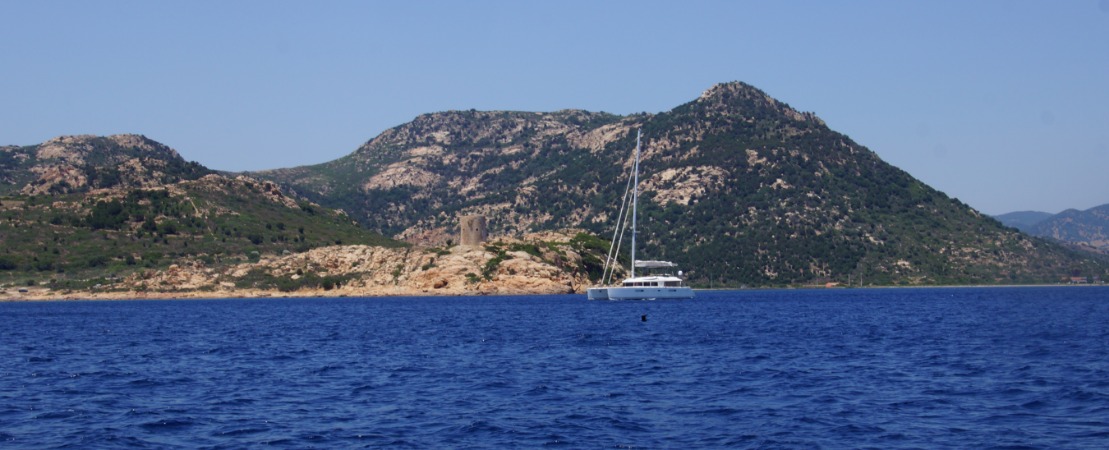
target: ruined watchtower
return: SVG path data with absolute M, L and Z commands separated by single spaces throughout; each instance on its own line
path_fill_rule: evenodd
M 488 236 L 485 217 L 480 215 L 468 215 L 466 216 L 460 216 L 460 245 L 475 246 L 481 245 L 486 240 Z

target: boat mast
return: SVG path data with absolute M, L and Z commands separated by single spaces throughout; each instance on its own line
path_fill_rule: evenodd
M 634 165 L 633 199 L 632 206 L 632 225 L 631 248 L 631 278 L 635 278 L 635 262 L 636 240 L 636 223 L 637 213 L 638 191 L 638 170 L 640 154 L 640 149 L 641 129 L 637 129 L 637 142 L 635 154 Z

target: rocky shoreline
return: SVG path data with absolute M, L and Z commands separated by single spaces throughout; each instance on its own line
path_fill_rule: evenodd
M 164 269 L 135 272 L 112 284 L 89 290 L 53 290 L 48 286 L 10 287 L 0 292 L 0 301 L 247 298 L 516 295 L 583 293 L 589 284 L 581 255 L 567 243 L 570 239 L 566 234 L 545 233 L 526 236 L 520 239 L 505 238 L 477 246 L 387 248 L 361 245 L 321 247 L 302 253 L 262 257 L 257 261 L 212 268 L 199 260 L 181 261 Z
M 581 289 L 548 291 L 542 290 L 522 290 L 516 291 L 508 289 L 443 291 L 422 289 L 415 290 L 406 288 L 389 288 L 373 290 L 335 289 L 330 290 L 316 289 L 307 289 L 290 292 L 251 289 L 243 290 L 165 292 L 149 291 L 58 291 L 34 288 L 25 293 L 8 291 L 0 292 L 0 302 L 67 301 L 91 301 L 114 300 L 118 301 L 139 300 L 185 300 L 224 299 L 311 298 L 407 297 L 431 297 L 435 296 L 448 297 L 502 295 L 535 295 L 584 294 L 584 285 Z

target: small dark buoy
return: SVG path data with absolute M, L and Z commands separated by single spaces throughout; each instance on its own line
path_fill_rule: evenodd
M 641 315 L 641 321 L 646 322 L 647 320 L 647 315 L 645 314 L 643 315 Z

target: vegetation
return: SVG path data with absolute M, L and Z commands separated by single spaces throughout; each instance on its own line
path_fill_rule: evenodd
M 313 248 L 340 243 L 391 246 L 402 244 L 362 228 L 345 216 L 316 206 L 310 214 L 301 206 L 291 208 L 266 197 L 264 184 L 220 179 L 177 184 L 175 189 L 135 189 L 97 196 L 78 194 L 55 195 L 48 203 L 29 196 L 6 197 L 0 202 L 0 238 L 3 248 L 0 252 L 0 283 L 12 285 L 26 279 L 69 283 L 72 288 L 96 285 L 102 278 L 117 278 L 142 269 L 166 267 L 183 258 L 193 259 L 210 266 L 258 260 L 259 255 L 303 252 Z M 307 286 L 318 282 L 323 287 L 343 280 L 315 279 L 309 274 L 297 282 L 295 286 Z
M 835 283 L 852 285 L 1050 283 L 1075 274 L 1109 278 L 1109 263 L 1011 230 L 886 163 L 868 149 L 831 130 L 812 114 L 800 113 L 742 82 L 715 86 L 705 96 L 664 113 L 626 116 L 570 111 L 549 114 L 463 111 L 424 115 L 377 138 L 345 158 L 317 166 L 260 174 L 330 207 L 343 208 L 368 227 L 390 235 L 408 229 L 454 228 L 457 214 L 486 211 L 492 233 L 517 234 L 528 231 L 580 227 L 597 236 L 612 236 L 611 220 L 592 220 L 615 215 L 624 191 L 628 160 L 635 145 L 634 129 L 641 128 L 646 139 L 640 177 L 661 186 L 660 174 L 677 169 L 696 175 L 708 170 L 723 174 L 718 183 L 695 184 L 695 178 L 670 180 L 671 188 L 698 187 L 682 202 L 655 201 L 658 192 L 644 191 L 640 204 L 640 258 L 675 260 L 685 269 L 696 286 L 778 286 Z M 435 175 L 431 183 L 400 183 L 387 188 L 361 190 L 371 177 L 400 162 Z M 603 141 L 584 141 L 576 138 L 603 128 L 627 130 Z M 599 276 L 604 258 L 586 260 L 589 276 Z M 409 150 L 435 148 L 441 157 L 413 156 Z M 602 243 L 581 241 L 576 244 L 599 250 Z
M 283 292 L 295 292 L 299 290 L 314 290 L 321 289 L 327 291 L 341 287 L 356 276 L 353 274 L 320 276 L 314 273 L 302 273 L 292 277 L 280 277 L 274 276 L 262 270 L 252 270 L 236 281 L 236 287 L 247 289 L 276 290 Z
M 570 242 L 571 247 L 581 255 L 583 266 L 587 273 L 590 280 L 600 281 L 604 273 L 604 259 L 608 257 L 609 251 L 610 243 L 588 233 L 578 233 Z M 623 263 L 625 267 L 630 267 L 629 262 L 626 255 L 617 255 L 619 262 Z
M 494 246 L 487 246 L 486 250 L 496 255 L 486 262 L 482 269 L 482 277 L 486 280 L 491 280 L 502 262 L 512 258 L 504 249 Z
M 37 192 L 52 194 L 83 193 L 98 189 L 107 189 L 120 187 L 155 186 L 197 179 L 215 172 L 197 163 L 186 161 L 171 148 L 141 136 L 131 135 L 103 136 L 78 136 L 55 139 L 49 143 L 55 150 L 48 153 L 53 156 L 41 157 L 39 151 L 46 144 L 22 147 L 0 147 L 0 181 L 0 195 L 13 195 L 28 187 Z M 67 176 L 51 178 L 41 175 L 46 173 L 65 174 Z
M 801 113 L 746 84 L 730 83 L 714 87 L 698 99 L 663 113 L 625 116 L 577 111 L 547 113 L 456 111 L 423 115 L 370 141 L 350 155 L 324 164 L 254 174 L 269 181 L 212 177 L 213 171 L 181 159 L 174 150 L 140 136 L 78 137 L 53 140 L 40 146 L 0 148 L 0 251 L 0 283 L 10 285 L 95 286 L 139 270 L 163 268 L 183 259 L 215 266 L 336 244 L 403 245 L 382 236 L 406 232 L 454 230 L 459 213 L 485 213 L 491 233 L 516 235 L 529 231 L 572 228 L 585 229 L 567 244 L 582 257 L 588 277 L 599 279 L 625 186 L 637 128 L 646 136 L 640 174 L 644 188 L 639 204 L 638 258 L 678 262 L 697 286 L 781 286 L 835 283 L 854 285 L 1048 283 L 1072 276 L 1109 279 L 1109 261 L 1024 235 L 927 186 L 807 113 Z M 520 244 L 493 248 L 494 257 L 469 282 L 491 279 L 515 251 L 558 263 L 568 250 L 560 245 Z M 282 282 L 259 272 L 242 283 L 286 289 L 334 286 L 346 281 L 305 273 Z M 405 268 L 393 270 L 395 281 Z
M 1025 231 L 1033 235 L 1073 243 L 1077 243 L 1088 249 L 1109 255 L 1109 203 L 1083 211 L 1071 209 L 1048 217 L 1025 227 Z

